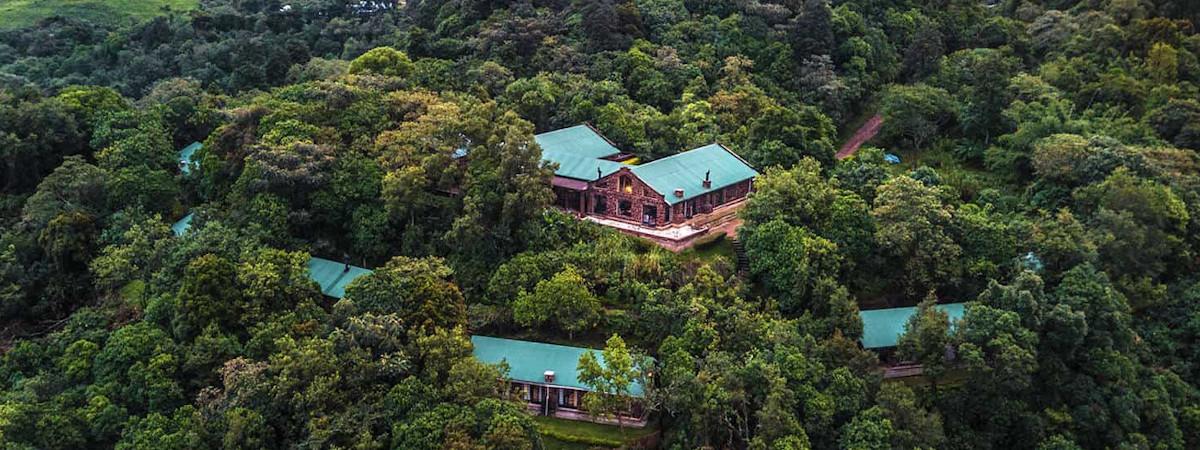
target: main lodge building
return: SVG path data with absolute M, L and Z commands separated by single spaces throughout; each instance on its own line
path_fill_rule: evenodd
M 617 228 L 625 232 L 647 238 L 673 250 L 688 247 L 705 236 L 722 231 L 721 225 L 736 220 L 736 212 L 753 187 L 753 179 L 759 174 L 747 162 L 720 144 L 712 144 L 639 165 L 631 164 L 635 157 L 620 152 L 613 144 L 588 125 L 580 125 L 536 135 L 535 139 L 541 148 L 543 161 L 556 165 L 553 187 L 557 206 L 592 221 Z

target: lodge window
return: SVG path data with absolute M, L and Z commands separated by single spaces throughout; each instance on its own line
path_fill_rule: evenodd
M 619 214 L 623 216 L 632 216 L 632 206 L 630 201 L 626 200 L 621 200 L 618 205 Z
M 605 196 L 601 195 L 596 195 L 594 198 L 594 213 L 599 214 L 605 214 L 607 210 L 607 200 Z
M 643 217 L 643 223 L 647 225 L 655 225 L 657 222 L 657 207 L 653 205 L 643 205 L 642 213 Z
M 722 205 L 725 201 L 725 190 L 724 189 L 716 191 L 712 194 L 713 198 L 713 205 Z
M 633 193 L 632 179 L 628 176 L 620 176 L 620 191 L 624 193 L 631 194 Z

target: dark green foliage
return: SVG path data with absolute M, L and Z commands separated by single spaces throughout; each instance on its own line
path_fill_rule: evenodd
M 467 332 L 598 347 L 607 338 L 616 371 L 585 360 L 586 381 L 614 393 L 632 375 L 625 362 L 639 361 L 664 448 L 805 449 L 860 448 L 1196 448 L 1200 432 L 1196 250 L 1200 242 L 1200 68 L 1195 9 L 1188 1 L 981 1 L 673 0 L 536 1 L 280 2 L 212 0 L 187 15 L 167 14 L 117 28 L 57 17 L 26 29 L 0 31 L 0 393 L 0 440 L 12 448 L 544 448 L 537 426 L 499 381 L 506 370 L 474 361 Z M 718 141 L 763 172 L 742 211 L 737 238 L 749 260 L 742 275 L 728 240 L 677 254 L 548 208 L 555 200 L 533 134 L 587 122 L 644 162 Z M 898 348 L 878 354 L 861 350 L 861 308 L 919 305 Z M 306 273 L 309 254 L 374 268 L 337 301 L 322 297 Z M 848 160 L 834 160 L 841 139 L 877 113 L 884 117 L 881 134 Z M 880 381 L 879 361 L 920 363 L 922 378 Z M 203 141 L 188 175 L 178 173 L 178 149 Z M 951 323 L 934 302 L 968 302 L 963 320 Z M 609 414 L 620 399 L 596 397 L 586 403 L 596 412 Z M 193 212 L 192 229 L 176 237 L 167 225 Z

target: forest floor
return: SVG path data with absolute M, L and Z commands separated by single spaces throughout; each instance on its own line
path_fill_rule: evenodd
M 868 119 L 845 143 L 835 155 L 836 159 L 841 160 L 851 156 L 865 143 L 876 136 L 883 124 L 883 118 L 877 114 Z
M 42 19 L 54 16 L 73 17 L 107 25 L 117 25 L 127 22 L 130 18 L 139 19 L 163 14 L 167 11 L 182 12 L 194 9 L 198 6 L 200 0 L 0 0 L 0 29 L 11 29 L 33 25 Z

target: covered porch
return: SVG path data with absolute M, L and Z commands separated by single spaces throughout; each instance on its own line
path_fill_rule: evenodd
M 593 416 L 583 409 L 583 401 L 586 395 L 595 395 L 588 391 L 569 387 L 512 380 L 509 384 L 511 393 L 516 397 L 526 402 L 530 412 L 542 416 L 547 416 L 570 420 L 577 420 L 612 425 L 621 425 L 634 428 L 644 427 L 647 423 L 645 411 L 640 401 L 634 397 L 629 400 L 629 408 L 617 414 L 621 416 L 599 417 Z
M 723 234 L 733 237 L 741 223 L 737 216 L 738 211 L 744 203 L 745 198 L 736 201 L 724 204 L 712 209 L 706 213 L 695 214 L 683 222 L 662 226 L 640 225 L 629 221 L 594 215 L 584 215 L 584 219 L 595 223 L 614 228 L 624 233 L 650 240 L 671 251 L 681 251 L 716 234 Z
M 587 193 L 589 187 L 587 182 L 570 178 L 558 176 L 554 176 L 552 180 L 552 189 L 555 195 L 555 201 L 554 205 L 559 208 L 572 212 L 578 215 L 583 215 L 588 212 Z

